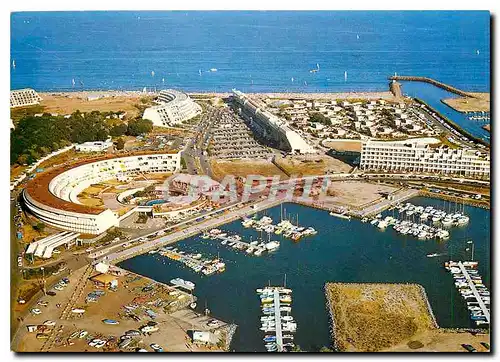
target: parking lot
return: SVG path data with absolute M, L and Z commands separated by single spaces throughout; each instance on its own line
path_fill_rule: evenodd
M 266 159 L 272 156 L 273 152 L 269 149 L 256 141 L 252 132 L 240 117 L 234 114 L 233 111 L 227 108 L 222 108 L 218 114 L 210 130 L 209 153 L 214 157 L 218 159 Z

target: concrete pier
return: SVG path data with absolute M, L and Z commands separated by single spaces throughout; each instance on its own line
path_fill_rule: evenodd
M 279 291 L 278 289 L 274 289 L 274 299 L 275 319 L 276 339 L 277 351 L 279 352 L 283 352 L 283 340 L 281 322 L 280 300 L 280 296 Z
M 487 322 L 490 323 L 490 315 L 489 311 L 478 292 L 475 286 L 475 284 L 470 277 L 469 273 L 467 271 L 462 263 L 463 262 L 458 262 L 458 265 L 466 279 L 469 286 L 477 300 L 482 311 L 485 317 Z
M 395 81 L 416 81 L 428 83 L 445 90 L 456 94 L 462 96 L 467 97 L 476 98 L 477 96 L 468 92 L 466 92 L 454 87 L 438 81 L 434 79 L 426 77 L 414 76 L 391 76 L 388 80 Z

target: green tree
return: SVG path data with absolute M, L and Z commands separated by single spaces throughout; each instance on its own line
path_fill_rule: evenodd
M 330 119 L 329 118 L 324 116 L 322 113 L 317 112 L 310 114 L 309 121 L 312 122 L 317 122 L 326 125 L 330 125 L 331 123 Z
M 114 137 L 117 137 L 122 136 L 126 134 L 128 128 L 127 124 L 123 123 L 116 125 L 110 129 L 109 134 Z
M 23 165 L 27 164 L 28 160 L 28 156 L 26 154 L 22 154 L 18 156 L 17 161 L 18 164 Z
M 45 224 L 41 222 L 38 223 L 33 226 L 33 229 L 38 232 L 42 232 L 45 228 Z
M 116 142 L 116 146 L 117 150 L 123 150 L 125 145 L 125 142 L 122 137 L 118 138 Z
M 135 119 L 137 120 L 133 120 L 128 123 L 128 129 L 127 134 L 133 136 L 137 136 L 143 134 L 145 134 L 151 132 L 153 128 L 153 122 L 149 120 L 145 119 Z

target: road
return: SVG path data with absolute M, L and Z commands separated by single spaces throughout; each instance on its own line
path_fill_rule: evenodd
M 204 174 L 210 176 L 212 175 L 209 163 L 203 152 L 206 148 L 206 144 L 209 137 L 209 131 L 212 124 L 216 118 L 220 113 L 220 109 L 207 105 L 207 110 L 203 114 L 201 119 L 196 128 L 194 137 L 190 139 L 183 151 L 182 156 L 185 161 L 187 170 L 189 174 Z M 199 161 L 200 170 L 198 167 L 198 162 Z
M 144 242 L 139 245 L 117 252 L 107 255 L 100 260 L 107 263 L 116 262 L 137 254 L 141 254 L 153 249 L 179 241 L 192 235 L 195 235 L 205 230 L 219 226 L 220 224 L 229 222 L 258 211 L 269 208 L 282 202 L 284 200 L 278 199 L 270 200 L 266 199 L 250 206 L 245 206 L 228 214 L 223 214 L 219 216 L 200 222 L 195 225 L 191 225 L 184 229 L 162 237 Z

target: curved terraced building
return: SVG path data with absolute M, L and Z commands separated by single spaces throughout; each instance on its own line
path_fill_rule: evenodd
M 186 93 L 175 90 L 169 89 L 160 91 L 157 101 L 158 105 L 146 109 L 143 115 L 143 119 L 148 119 L 152 121 L 155 126 L 166 127 L 175 126 L 196 116 L 202 112 L 201 107 L 190 98 Z
M 118 224 L 120 218 L 116 213 L 109 209 L 84 205 L 78 200 L 78 194 L 91 185 L 114 178 L 119 180 L 142 173 L 159 172 L 157 173 L 174 172 L 180 168 L 180 152 L 174 153 L 163 153 L 136 154 L 129 156 L 116 158 L 104 157 L 89 159 L 66 166 L 61 167 L 42 173 L 28 183 L 23 192 L 23 200 L 29 211 L 43 222 L 59 229 L 88 234 L 99 234 Z

